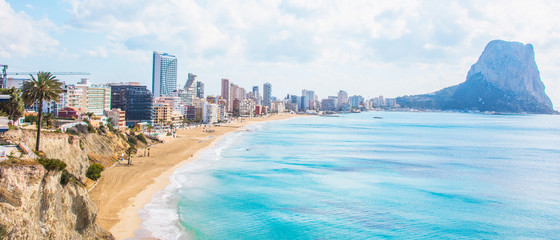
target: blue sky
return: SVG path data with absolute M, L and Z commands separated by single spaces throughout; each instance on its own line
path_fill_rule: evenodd
M 301 94 L 301 89 L 313 89 L 322 98 L 334 94 L 341 89 L 367 97 L 382 95 L 389 97 L 432 92 L 464 81 L 470 66 L 475 63 L 487 43 L 492 40 L 499 39 L 533 44 L 542 79 L 556 110 L 560 104 L 560 15 L 560 2 L 551 0 L 529 1 L 482 0 L 464 1 L 379 0 L 329 1 L 285 0 L 262 1 L 202 0 L 82 0 L 30 1 L 0 0 L 0 17 L 4 31 L 0 40 L 0 63 L 9 65 L 9 71 L 85 71 L 93 73 L 89 78 L 96 83 L 136 81 L 151 87 L 151 71 L 152 51 L 168 52 L 178 57 L 178 85 L 183 85 L 189 72 L 195 73 L 205 84 L 207 94 L 219 94 L 220 78 L 226 77 L 247 89 L 270 81 L 273 87 L 273 95 L 282 97 L 286 94 Z M 80 77 L 64 77 L 59 78 L 69 83 L 77 82 Z

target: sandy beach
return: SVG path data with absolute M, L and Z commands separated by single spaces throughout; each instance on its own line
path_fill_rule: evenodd
M 238 131 L 245 126 L 254 123 L 291 118 L 299 115 L 282 114 L 259 118 L 253 118 L 212 128 L 215 132 L 205 132 L 202 127 L 178 130 L 176 138 L 167 138 L 164 143 L 151 146 L 149 157 L 144 157 L 144 149 L 138 150 L 138 157 L 133 157 L 133 166 L 121 165 L 117 164 L 105 170 L 95 188 L 90 191 L 90 197 L 99 209 L 97 219 L 98 224 L 109 231 L 118 239 L 133 237 L 134 231 L 140 228 L 141 220 L 138 214 L 138 210 L 143 208 L 151 199 L 154 194 L 169 185 L 169 177 L 176 169 L 183 166 L 197 157 L 197 153 L 213 144 L 230 132 Z

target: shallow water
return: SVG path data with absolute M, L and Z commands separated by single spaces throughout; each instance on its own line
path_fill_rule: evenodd
M 214 147 L 203 152 L 198 159 L 175 172 L 172 177 L 172 184 L 157 194 L 142 212 L 143 226 L 156 237 L 166 239 L 373 239 L 381 238 L 440 239 L 478 239 L 559 238 L 560 231 L 560 117 L 544 115 L 492 115 L 453 113 L 370 112 L 358 114 L 347 114 L 337 118 L 309 117 L 264 123 L 247 127 L 251 131 L 230 134 Z

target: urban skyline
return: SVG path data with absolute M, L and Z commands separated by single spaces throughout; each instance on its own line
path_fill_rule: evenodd
M 87 71 L 92 73 L 90 81 L 97 84 L 136 81 L 151 88 L 151 56 L 153 50 L 172 53 L 179 58 L 177 69 L 179 82 L 190 72 L 196 72 L 200 79 L 206 82 L 205 92 L 218 94 L 220 87 L 219 79 L 227 77 L 244 86 L 254 83 L 270 82 L 278 92 L 297 93 L 303 88 L 312 89 L 322 94 L 342 89 L 365 96 L 387 95 L 391 97 L 432 92 L 464 81 L 468 70 L 488 41 L 500 39 L 533 44 L 542 79 L 555 106 L 560 106 L 560 96 L 551 93 L 560 92 L 560 67 L 556 64 L 560 58 L 559 37 L 555 32 L 560 3 L 545 1 L 472 2 L 452 1 L 444 6 L 433 1 L 375 2 L 351 2 L 339 1 L 330 5 L 322 3 L 268 2 L 245 4 L 234 1 L 227 4 L 209 3 L 203 4 L 191 1 L 137 4 L 133 2 L 114 1 L 110 4 L 98 4 L 89 0 L 50 2 L 0 0 L 2 14 L 6 20 L 5 38 L 0 39 L 0 63 L 9 65 L 8 71 Z M 170 12 L 159 24 L 152 24 L 160 12 Z M 69 76 L 59 76 L 62 81 L 73 82 Z M 242 14 L 248 10 L 261 13 L 254 15 Z M 155 9 L 160 11 L 143 12 L 143 9 Z

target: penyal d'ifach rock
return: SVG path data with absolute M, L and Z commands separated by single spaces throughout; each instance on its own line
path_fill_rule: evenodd
M 533 46 L 529 44 L 524 44 L 517 42 L 510 42 L 499 40 L 489 42 L 476 63 L 472 65 L 467 75 L 466 81 L 458 85 L 446 88 L 431 94 L 399 97 L 396 102 L 403 107 L 419 109 L 451 110 L 512 113 L 528 113 L 551 114 L 556 113 L 553 109 L 551 101 L 545 92 L 545 86 L 541 80 L 540 75 L 534 56 Z

